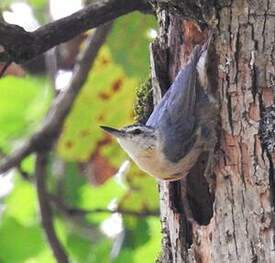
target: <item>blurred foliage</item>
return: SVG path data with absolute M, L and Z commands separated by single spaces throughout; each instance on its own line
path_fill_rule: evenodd
M 108 39 L 107 43 L 111 50 L 115 62 L 121 64 L 126 74 L 143 79 L 148 76 L 148 71 L 149 59 L 148 55 L 149 43 L 148 39 L 150 34 L 150 29 L 155 28 L 156 24 L 155 20 L 153 16 L 146 16 L 141 17 L 140 13 L 136 12 L 118 19 L 114 26 L 113 30 Z
M 48 185 L 49 191 L 68 207 L 90 210 L 115 208 L 138 212 L 147 211 L 158 211 L 159 203 L 156 183 L 154 179 L 142 173 L 133 163 L 124 176 L 114 176 L 127 157 L 114 140 L 100 130 L 99 125 L 104 124 L 117 127 L 133 122 L 135 97 L 138 85 L 149 74 L 148 31 L 156 26 L 153 17 L 134 13 L 117 20 L 106 44 L 102 47 L 86 83 L 74 104 L 72 110 L 67 118 L 61 135 L 51 156 L 48 167 L 49 172 Z M 53 205 L 56 231 L 72 262 L 81 263 L 97 263 L 154 262 L 160 250 L 160 226 L 158 217 L 144 217 L 92 212 L 81 215 L 69 214 Z M 12 190 L 7 194 L 0 194 L 0 263 L 51 263 L 55 261 L 41 226 L 35 187 L 32 178 L 34 159 L 31 155 L 22 164 L 22 169 L 30 174 L 30 180 L 23 179 L 18 172 L 14 172 L 11 180 Z M 0 151 L 7 154 L 16 148 L 23 140 L 37 129 L 51 104 L 53 92 L 46 74 L 38 77 L 27 73 L 25 77 L 7 76 L 0 80 L 0 126 Z M 43 9 L 47 6 L 47 0 L 28 0 L 35 14 L 44 15 Z M 14 1 L 4 0 L 5 6 Z M 5 186 L 0 177 L 0 188 Z
M 39 222 L 39 217 L 37 213 L 37 206 L 35 188 L 29 183 L 24 181 L 16 176 L 14 182 L 13 191 L 4 199 L 5 210 L 1 217 L 0 234 L 0 245 L 1 247 L 0 262 L 14 263 L 31 262 L 33 261 L 29 261 L 42 253 L 44 254 L 48 249 L 47 243 L 45 242 L 44 235 Z M 47 252 L 49 260 L 43 262 L 53 262 L 50 252 Z M 37 260 L 32 262 L 38 262 Z
M 1 3 L 0 9 L 1 7 L 1 9 L 5 9 L 14 1 L 12 0 L 2 0 Z
M 109 49 L 105 46 L 101 50 L 99 55 L 88 79 L 85 84 L 81 93 L 77 99 L 71 112 L 70 113 L 64 126 L 63 133 L 58 143 L 57 150 L 60 155 L 65 159 L 70 160 L 87 161 L 91 153 L 95 151 L 100 141 L 106 136 L 99 127 L 100 124 L 106 123 L 115 126 L 119 126 L 132 121 L 132 107 L 135 94 L 135 88 L 138 84 L 137 79 L 128 77 L 119 65 L 113 63 Z M 122 159 L 118 156 L 113 156 L 112 161 L 120 164 Z M 110 140 L 108 146 L 112 143 Z
M 47 5 L 47 0 L 29 0 L 27 1 L 29 5 L 31 5 L 33 9 L 41 9 L 46 7 Z
M 1 92 L 0 101 L 0 124 L 2 128 L 0 131 L 0 148 L 3 150 L 9 150 L 10 146 L 14 143 L 16 139 L 20 138 L 21 136 L 29 134 L 40 122 L 48 107 L 51 96 L 51 91 L 49 86 L 45 79 L 33 77 L 19 78 L 11 76 L 7 76 L 0 81 L 0 88 Z

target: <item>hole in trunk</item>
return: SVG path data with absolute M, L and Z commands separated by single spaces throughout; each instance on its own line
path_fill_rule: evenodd
M 196 164 L 191 170 L 187 177 L 187 197 L 192 214 L 195 221 L 201 225 L 208 225 L 213 215 L 214 191 L 210 192 L 209 185 L 204 175 L 204 172 L 207 165 L 208 156 L 208 152 L 203 152 L 200 156 Z

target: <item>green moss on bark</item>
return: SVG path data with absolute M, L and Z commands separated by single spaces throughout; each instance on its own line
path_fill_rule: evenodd
M 139 86 L 136 91 L 136 99 L 134 107 L 135 121 L 141 123 L 145 124 L 147 120 L 151 114 L 153 110 L 153 98 L 152 91 L 151 78 L 149 78 Z

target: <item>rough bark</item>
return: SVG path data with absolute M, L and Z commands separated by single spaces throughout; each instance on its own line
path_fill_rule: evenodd
M 197 164 L 190 173 L 186 185 L 182 182 L 160 183 L 161 214 L 163 238 L 163 252 L 159 262 L 220 262 L 275 262 L 274 199 L 274 171 L 275 157 L 274 142 L 275 134 L 274 130 L 275 114 L 274 102 L 275 54 L 274 46 L 275 42 L 275 2 L 267 0 L 255 1 L 243 0 L 225 1 L 219 0 L 214 5 L 216 18 L 206 19 L 203 23 L 199 20 L 201 30 L 192 22 L 186 20 L 186 14 L 179 15 L 179 11 L 172 13 L 166 10 L 157 10 L 161 28 L 159 38 L 155 44 L 155 54 L 164 54 L 161 59 L 155 56 L 154 64 L 161 69 L 161 76 L 165 70 L 171 82 L 174 78 L 178 69 L 185 64 L 191 51 L 195 44 L 203 42 L 210 26 L 216 29 L 214 40 L 215 51 L 212 55 L 211 63 L 215 65 L 212 76 L 216 77 L 217 86 L 212 89 L 217 90 L 220 106 L 220 119 L 217 128 L 218 141 L 215 162 L 215 166 L 213 170 L 214 186 L 211 192 L 203 176 L 205 165 L 207 158 L 207 153 L 203 153 Z M 189 223 L 184 214 L 184 202 L 186 194 L 197 223 Z M 173 7 L 180 1 L 173 1 Z M 167 82 L 167 78 L 162 81 Z

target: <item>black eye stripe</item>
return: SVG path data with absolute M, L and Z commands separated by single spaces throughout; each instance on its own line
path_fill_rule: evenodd
M 135 124 L 133 125 L 125 126 L 122 130 L 129 134 L 138 135 L 144 133 L 148 135 L 149 136 L 153 133 L 153 129 L 150 127 L 139 125 L 135 125 Z
M 137 128 L 132 131 L 130 132 L 135 135 L 141 134 L 142 130 L 141 132 L 141 129 Z

